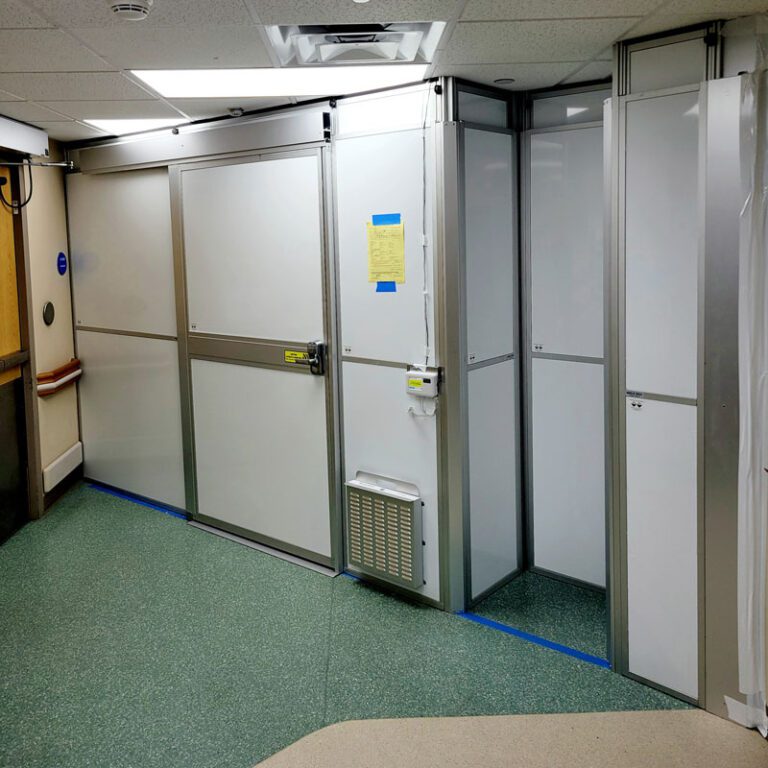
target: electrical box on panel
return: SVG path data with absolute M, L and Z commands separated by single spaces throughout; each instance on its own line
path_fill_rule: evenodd
M 419 397 L 432 398 L 436 398 L 438 394 L 438 389 L 439 373 L 437 369 L 426 368 L 428 369 L 409 369 L 406 373 L 406 390 L 408 394 Z
M 423 586 L 422 504 L 421 497 L 417 494 L 385 487 L 365 480 L 356 479 L 346 483 L 346 529 L 348 565 L 361 573 L 398 585 L 416 589 Z

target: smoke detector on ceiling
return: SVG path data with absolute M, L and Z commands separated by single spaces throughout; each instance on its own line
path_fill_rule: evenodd
M 110 9 L 115 16 L 120 19 L 126 21 L 140 21 L 145 19 L 149 14 L 153 4 L 153 0 L 107 0 Z

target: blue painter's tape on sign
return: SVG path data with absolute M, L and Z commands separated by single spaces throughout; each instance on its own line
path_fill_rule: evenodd
M 377 284 L 376 291 L 377 293 L 390 292 L 396 292 L 396 281 L 378 281 Z
M 372 215 L 372 223 L 374 226 L 397 225 L 401 223 L 401 214 L 397 213 L 392 213 L 388 214 Z
M 57 259 L 57 270 L 60 275 L 64 275 L 67 270 L 67 257 L 63 252 L 59 252 Z

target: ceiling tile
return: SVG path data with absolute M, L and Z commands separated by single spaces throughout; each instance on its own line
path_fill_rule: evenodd
M 0 102 L 7 102 L 24 101 L 20 98 L 19 97 L 5 91 L 0 90 Z
M 170 100 L 170 103 L 193 120 L 198 120 L 228 115 L 230 109 L 239 107 L 246 111 L 261 110 L 290 104 L 290 100 L 286 98 L 260 98 L 243 99 L 235 98 L 231 99 L 178 99 Z
M 563 84 L 570 84 L 593 81 L 594 80 L 601 80 L 612 76 L 612 62 L 608 61 L 594 61 L 588 63 L 577 71 L 573 73 L 562 81 Z
M 440 63 L 478 63 L 582 61 L 592 59 L 634 25 L 639 20 L 632 18 L 615 19 L 505 22 L 463 22 L 458 24 L 451 39 L 441 54 Z
M 628 39 L 651 34 L 668 31 L 692 25 L 717 18 L 716 15 L 708 17 L 706 14 L 654 14 L 642 20 L 634 27 L 623 36 Z
M 251 0 L 251 4 L 257 13 L 259 21 L 264 24 L 310 24 L 394 22 L 449 20 L 459 12 L 462 3 L 457 0 L 372 0 L 364 4 L 355 3 L 350 0 L 262 0 Z
M 60 30 L 22 29 L 24 30 L 0 30 L 0 72 L 47 72 L 103 70 L 109 68 L 100 59 L 66 33 Z
M 108 134 L 97 130 L 74 121 L 41 121 L 32 123 L 36 126 L 46 131 L 50 138 L 57 139 L 63 141 L 71 141 L 87 139 L 102 138 L 108 136 Z
M 53 25 L 47 22 L 41 15 L 37 13 L 26 3 L 19 0 L 4 0 L 0 6 L 0 29 L 39 28 L 51 27 Z
M 144 27 L 186 25 L 215 26 L 253 23 L 251 17 L 241 0 L 155 0 L 154 5 L 148 17 L 139 23 Z M 72 27 L 94 27 L 119 26 L 124 29 L 129 28 L 137 22 L 127 22 L 114 16 L 105 0 L 33 0 L 44 15 L 58 26 L 67 28 Z
M 0 73 L 0 89 L 26 100 L 34 101 L 95 100 L 148 99 L 157 98 L 116 72 L 63 72 L 61 73 Z
M 505 20 L 621 17 L 642 16 L 652 11 L 659 6 L 660 0 L 469 0 L 462 15 L 462 20 Z
M 168 28 L 132 26 L 127 28 L 113 29 L 82 28 L 72 30 L 75 34 L 117 68 L 187 68 L 271 66 L 271 62 L 256 26 L 191 28 L 181 27 Z
M 7 102 L 0 104 L 0 114 L 6 117 L 25 122 L 40 121 L 57 121 L 65 119 L 62 115 L 34 103 L 21 101 L 19 102 Z
M 555 85 L 571 73 L 579 66 L 580 62 L 563 62 L 559 63 L 530 63 L 474 65 L 448 65 L 438 67 L 438 73 L 442 75 L 459 77 L 474 82 L 502 87 L 508 90 L 524 90 L 532 88 L 543 88 Z M 516 80 L 513 84 L 506 86 L 497 86 L 492 82 L 496 79 L 511 77 Z
M 162 101 L 140 100 L 127 100 L 123 101 L 47 101 L 43 105 L 71 118 L 81 120 L 90 119 L 156 118 L 169 117 L 179 117 L 178 112 Z M 0 105 L 1 112 L 4 105 Z
M 713 15 L 718 18 L 731 18 L 737 16 L 768 11 L 768 2 L 764 0 L 668 0 L 660 10 L 664 15 L 679 14 L 694 14 Z

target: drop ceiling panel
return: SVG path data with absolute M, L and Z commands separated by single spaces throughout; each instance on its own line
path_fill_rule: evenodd
M 23 101 L 18 97 L 5 91 L 0 90 L 0 102 L 6 102 Z
M 448 20 L 458 14 L 462 3 L 458 0 L 371 0 L 363 5 L 346 0 L 256 0 L 250 0 L 262 24 L 342 24 L 384 22 L 427 21 Z
M 668 0 L 659 11 L 664 15 L 681 14 L 701 14 L 705 15 L 712 14 L 719 18 L 730 18 L 742 15 L 767 11 L 768 7 L 766 0 Z
M 4 0 L 0 6 L 0 29 L 37 28 L 43 28 L 53 26 L 44 19 L 41 15 L 37 13 L 24 2 L 20 0 Z
M 55 101 L 45 102 L 43 106 L 45 106 L 71 118 L 80 120 L 87 119 L 120 119 L 178 117 L 179 113 L 162 101 L 140 100 L 127 100 L 125 101 Z M 0 105 L 1 112 L 5 105 Z
M 107 64 L 63 31 L 51 29 L 24 29 L 22 30 L 0 30 L 0 72 L 42 72 L 105 70 L 109 68 Z
M 664 14 L 652 15 L 647 18 L 640 21 L 638 25 L 629 30 L 623 37 L 630 38 L 667 31 L 700 23 L 718 18 L 716 14 L 708 16 L 700 13 L 701 14 L 674 14 L 676 15 Z
M 594 80 L 601 80 L 612 76 L 612 62 L 608 61 L 594 61 L 588 63 L 583 67 L 566 78 L 561 82 L 564 84 L 570 84 L 584 82 L 588 82 Z
M 271 66 L 271 61 L 255 26 L 193 28 L 187 27 L 141 27 L 140 23 L 115 29 L 80 28 L 73 31 L 79 38 L 118 68 L 187 68 Z
M 26 100 L 37 101 L 151 99 L 157 98 L 139 87 L 117 72 L 64 72 L 62 73 L 0 73 L 0 89 Z
M 439 68 L 439 74 L 459 77 L 471 81 L 501 87 L 507 90 L 524 90 L 532 88 L 543 88 L 555 85 L 580 67 L 585 62 L 565 62 L 561 63 L 531 63 L 476 65 L 447 65 Z M 499 86 L 494 84 L 494 79 L 510 77 L 515 79 L 514 84 Z
M 33 124 L 46 132 L 50 138 L 57 139 L 61 141 L 70 141 L 101 138 L 105 138 L 108 134 L 73 121 L 50 122 L 40 121 Z
M 214 26 L 254 23 L 242 0 L 155 0 L 153 8 L 148 17 L 140 23 L 144 26 L 172 26 L 176 25 L 201 26 Z M 106 0 L 36 0 L 40 9 L 56 26 L 67 27 L 102 27 L 119 25 L 122 29 L 133 23 L 116 18 L 109 8 Z
M 22 101 L 15 102 L 7 102 L 0 104 L 0 114 L 6 117 L 25 122 L 40 121 L 58 121 L 63 120 L 66 116 L 36 104 Z
M 465 22 L 458 24 L 447 48 L 441 55 L 441 63 L 461 64 L 466 63 L 477 64 L 507 62 L 542 62 L 561 61 L 580 61 L 592 59 L 637 22 L 635 18 L 618 18 L 616 19 L 504 22 Z
M 253 98 L 249 99 L 241 98 L 234 98 L 230 99 L 178 99 L 170 100 L 171 104 L 193 120 L 199 120 L 214 117 L 226 116 L 231 108 L 241 108 L 246 111 L 259 110 L 288 105 L 291 101 L 286 98 Z
M 659 6 L 660 0 L 469 0 L 462 15 L 461 20 L 501 20 L 546 19 L 641 16 L 652 11 Z

